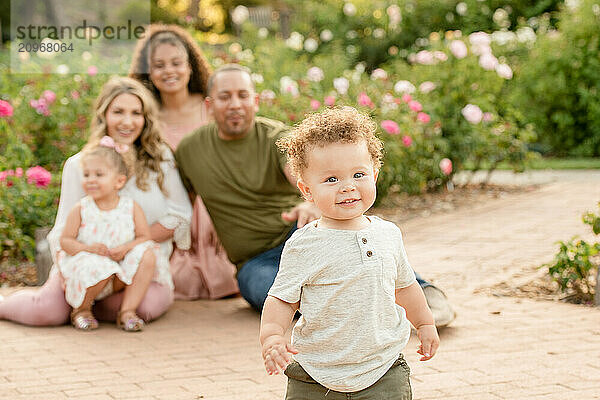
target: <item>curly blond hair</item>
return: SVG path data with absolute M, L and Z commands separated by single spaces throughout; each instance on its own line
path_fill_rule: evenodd
M 212 68 L 205 57 L 202 51 L 189 33 L 184 29 L 175 25 L 151 24 L 146 29 L 145 37 L 139 40 L 135 49 L 129 73 L 129 77 L 133 78 L 143 83 L 154 95 L 157 100 L 162 103 L 160 93 L 150 79 L 150 62 L 153 51 L 161 44 L 167 43 L 183 49 L 187 55 L 191 70 L 188 86 L 189 93 L 199 93 L 206 97 L 208 80 L 212 72 Z
M 290 135 L 280 139 L 276 143 L 280 150 L 286 153 L 289 165 L 294 175 L 300 177 L 303 171 L 308 167 L 307 160 L 309 150 L 315 147 L 321 147 L 327 144 L 336 143 L 356 143 L 364 140 L 373 162 L 374 168 L 380 168 L 383 154 L 383 143 L 376 135 L 377 125 L 367 114 L 363 114 L 351 107 L 338 107 L 328 109 L 319 113 L 313 113 L 309 115 L 293 129 Z
M 149 188 L 148 178 L 149 180 L 150 171 L 157 172 L 157 182 L 162 192 L 167 195 L 164 185 L 164 174 L 160 166 L 164 159 L 164 151 L 167 146 L 161 138 L 159 129 L 158 114 L 158 106 L 152 94 L 137 80 L 125 77 L 113 77 L 103 86 L 94 106 L 94 117 L 91 123 L 89 140 L 82 151 L 87 151 L 98 146 L 102 137 L 108 134 L 106 120 L 106 113 L 109 106 L 116 97 L 125 93 L 133 95 L 141 100 L 145 122 L 141 133 L 133 144 L 135 157 L 133 169 L 136 179 L 136 186 L 146 192 Z

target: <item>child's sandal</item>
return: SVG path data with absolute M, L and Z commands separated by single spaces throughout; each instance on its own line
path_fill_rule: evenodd
M 145 324 L 143 320 L 135 313 L 135 310 L 124 310 L 118 312 L 117 318 L 116 325 L 125 331 L 130 332 L 137 332 L 142 330 Z
M 90 310 L 85 310 L 75 311 L 75 310 L 71 312 L 70 320 L 71 318 L 71 323 L 75 329 L 85 331 L 96 330 L 99 326 L 98 322 Z

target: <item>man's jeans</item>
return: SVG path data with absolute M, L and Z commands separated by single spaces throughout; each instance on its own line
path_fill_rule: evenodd
M 237 275 L 238 284 L 241 294 L 253 308 L 261 312 L 268 292 L 274 281 L 279 267 L 279 263 L 285 242 L 254 257 L 249 260 L 242 266 Z M 424 280 L 415 272 L 416 278 L 422 288 L 432 285 Z M 297 229 L 295 224 L 286 237 L 286 241 L 293 233 Z

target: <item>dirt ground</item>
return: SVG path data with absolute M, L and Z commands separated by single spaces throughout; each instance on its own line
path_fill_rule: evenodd
M 394 194 L 390 196 L 378 207 L 373 210 L 375 214 L 399 224 L 416 217 L 427 217 L 434 214 L 438 214 L 461 209 L 484 203 L 488 200 L 502 198 L 511 194 L 538 190 L 540 185 L 513 186 L 499 185 L 471 185 L 455 188 L 451 191 L 447 190 L 425 194 L 418 196 L 409 196 L 405 194 Z M 571 293 L 564 293 L 559 290 L 559 285 L 548 275 L 548 266 L 543 265 L 523 266 L 518 273 L 507 277 L 495 285 L 476 289 L 473 293 L 482 293 L 498 297 L 510 297 L 527 298 L 537 300 L 559 301 L 579 304 L 581 301 Z M 595 281 L 592 277 L 592 285 L 595 285 Z M 583 305 L 593 305 L 588 302 Z

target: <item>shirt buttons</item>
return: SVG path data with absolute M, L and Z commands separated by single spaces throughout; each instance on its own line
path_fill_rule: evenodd
M 362 238 L 363 245 L 364 244 L 368 243 L 367 242 L 367 239 L 366 238 Z
M 369 251 L 366 252 L 366 254 L 369 258 L 370 257 L 373 255 L 373 252 L 369 250 Z

